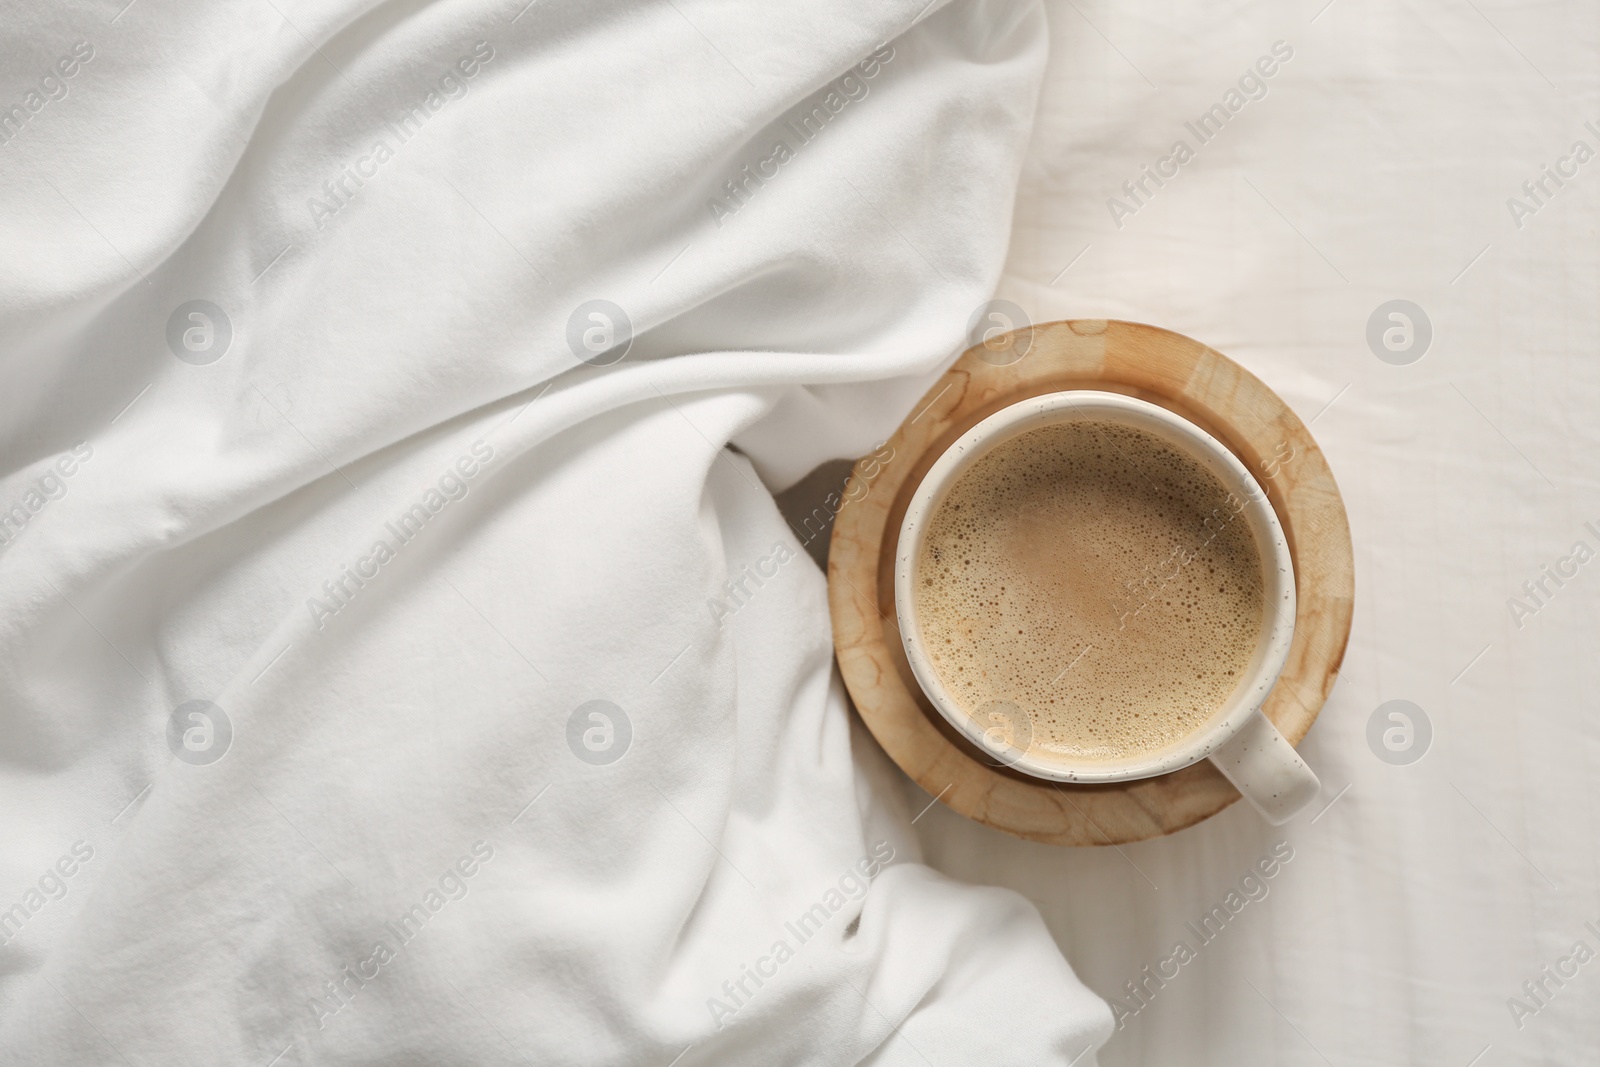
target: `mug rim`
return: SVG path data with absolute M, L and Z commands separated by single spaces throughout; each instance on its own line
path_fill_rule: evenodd
M 901 523 L 894 577 L 896 619 L 906 656 L 919 686 L 938 712 L 971 743 L 1003 765 L 1041 779 L 1064 782 L 1107 783 L 1147 778 L 1181 769 L 1205 759 L 1233 737 L 1260 708 L 1286 663 L 1293 636 L 1296 604 L 1293 563 L 1283 529 L 1264 489 L 1232 450 L 1197 425 L 1167 408 L 1135 397 L 1098 390 L 1061 390 L 1024 399 L 994 412 L 963 433 L 945 449 L 919 482 Z M 1267 619 L 1249 667 L 1225 703 L 1200 727 L 1157 752 L 1113 761 L 1073 761 L 1010 746 L 998 755 L 976 719 L 956 706 L 923 650 L 912 587 L 912 570 L 930 518 L 960 474 L 999 444 L 1038 426 L 1094 417 L 1099 419 L 1147 429 L 1200 462 L 1245 502 L 1238 514 L 1247 516 L 1262 561 Z

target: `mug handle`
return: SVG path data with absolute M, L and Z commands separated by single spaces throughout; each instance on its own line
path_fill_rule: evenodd
M 1313 801 L 1320 791 L 1320 782 L 1314 773 L 1259 708 L 1235 735 L 1209 756 L 1210 760 L 1268 822 L 1275 826 L 1287 822 Z

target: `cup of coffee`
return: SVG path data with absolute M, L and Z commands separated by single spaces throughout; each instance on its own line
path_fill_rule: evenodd
M 990 415 L 961 436 L 935 461 L 916 490 L 901 525 L 895 572 L 895 606 L 905 651 L 916 679 L 940 715 L 993 762 L 1035 777 L 1061 782 L 1104 783 L 1152 777 L 1210 759 L 1270 823 L 1282 824 L 1316 798 L 1319 780 L 1260 710 L 1288 655 L 1296 616 L 1293 565 L 1284 533 L 1264 492 L 1238 457 L 1202 429 L 1164 408 L 1121 394 L 1075 389 L 1032 397 Z

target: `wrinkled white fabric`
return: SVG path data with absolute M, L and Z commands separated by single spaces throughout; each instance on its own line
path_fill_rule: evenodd
M 952 353 L 997 279 L 1046 47 L 1043 14 L 1031 3 L 741 5 L 725 3 L 143 3 L 5 5 L 0 160 L 0 509 L 0 801 L 7 815 L 0 873 L 0 1062 L 21 1064 L 1066 1063 L 1107 1037 L 1110 1012 L 1074 978 L 1030 904 L 1012 892 L 959 885 L 922 866 L 883 758 L 852 727 L 832 666 L 823 580 L 775 509 L 769 489 L 884 438 Z M 580 364 L 568 320 L 593 299 L 623 308 L 636 337 L 622 362 Z

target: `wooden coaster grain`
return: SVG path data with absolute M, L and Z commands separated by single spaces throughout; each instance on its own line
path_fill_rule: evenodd
M 1165 406 L 1200 426 L 1229 447 L 1253 472 L 1275 507 L 1296 562 L 1297 624 L 1289 658 L 1263 709 L 1282 733 L 1295 745 L 1306 735 L 1334 684 L 1346 646 L 1353 615 L 1353 556 L 1347 517 L 1331 471 L 1306 426 L 1276 394 L 1241 366 L 1199 342 L 1160 328 L 1122 321 L 1072 320 L 1025 328 L 967 351 L 927 394 L 884 447 L 855 464 L 835 523 L 827 566 L 835 650 L 846 686 L 862 719 L 891 758 L 925 790 L 965 816 L 1025 839 L 1074 846 L 1128 843 L 1168 834 L 1209 818 L 1240 797 L 1208 761 L 1156 778 L 1106 785 L 1058 785 L 995 766 L 946 723 L 921 692 L 905 658 L 894 615 L 893 570 L 899 527 L 909 501 L 925 472 L 951 441 L 990 413 L 1029 396 L 1066 389 L 1099 389 L 1131 395 Z

